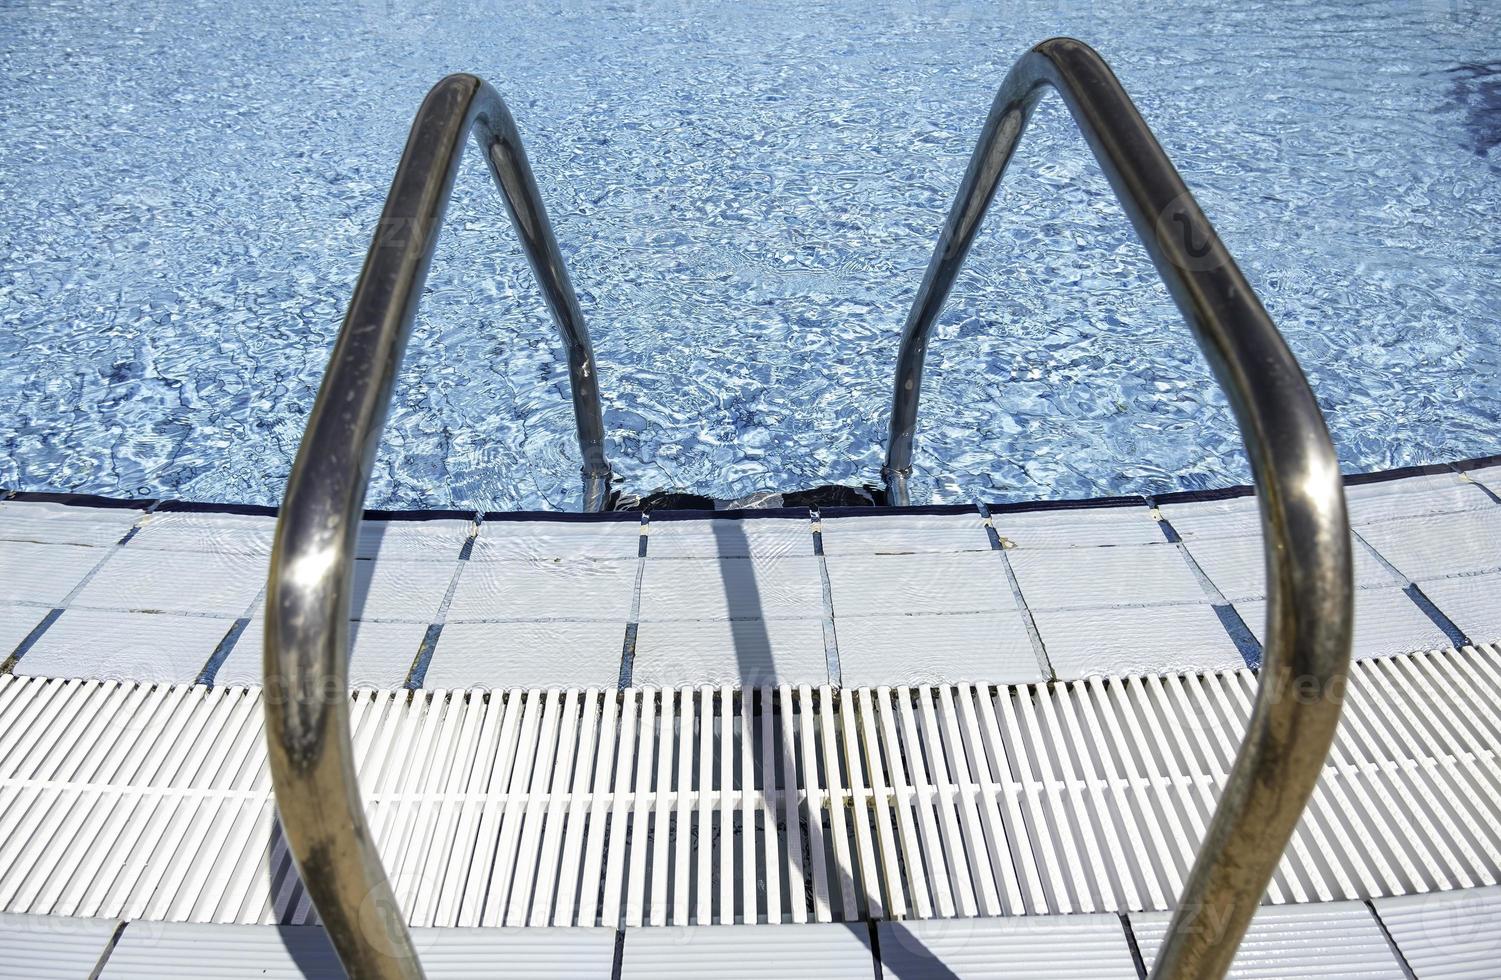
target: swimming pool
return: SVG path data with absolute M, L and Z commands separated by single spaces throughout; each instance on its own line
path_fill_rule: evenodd
M 1471 2 L 1251 4 L 1213 12 L 1192 4 L 946 3 L 689 4 L 473 3 L 458 7 L 372 0 L 335 13 L 311 4 L 173 4 L 152 0 L 128 10 L 95 3 L 0 9 L 0 230 L 0 486 L 260 503 L 277 501 L 411 118 L 427 87 L 450 70 L 475 71 L 506 96 L 521 128 L 596 342 L 613 466 L 633 492 L 670 486 L 728 498 L 761 489 L 877 480 L 898 330 L 997 84 L 1028 44 L 1064 32 L 1093 43 L 1116 69 L 1304 364 L 1347 469 L 1365 470 L 1496 452 L 1500 371 L 1501 9 Z M 1249 481 L 1230 413 L 1083 143 L 1056 102 L 1045 103 L 938 328 L 920 419 L 917 496 L 939 501 L 1152 492 Z M 372 506 L 573 507 L 579 484 L 564 365 L 529 271 L 477 159 L 460 176 L 371 487 Z

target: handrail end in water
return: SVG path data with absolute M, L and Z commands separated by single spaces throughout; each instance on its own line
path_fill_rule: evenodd
M 882 466 L 881 475 L 883 484 L 885 488 L 885 503 L 889 506 L 900 507 L 911 506 L 910 481 L 913 471 L 910 465 L 902 469 L 894 469 L 887 464 Z

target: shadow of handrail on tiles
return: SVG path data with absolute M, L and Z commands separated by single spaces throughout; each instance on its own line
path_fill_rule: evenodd
M 741 519 L 722 517 L 709 519 L 716 546 L 717 562 L 725 597 L 740 684 L 740 710 L 745 721 L 740 730 L 750 730 L 754 701 L 760 701 L 761 725 L 771 725 L 777 713 L 770 701 L 778 696 L 779 678 L 758 580 L 757 559 Z M 816 901 L 808 872 L 813 860 L 823 861 L 839 878 L 828 883 L 831 903 L 834 895 L 861 895 L 852 876 L 836 862 L 810 852 L 807 821 L 822 820 L 822 807 L 816 811 L 810 793 L 799 804 L 801 851 L 790 855 L 789 875 L 796 874 L 799 890 L 796 899 L 811 916 Z M 773 730 L 773 742 L 777 747 L 784 791 L 796 791 L 798 764 L 796 746 L 787 744 L 779 727 Z M 954 973 L 910 932 L 906 943 L 910 954 L 927 958 L 925 975 L 933 980 L 958 980 Z M 742 744 L 741 751 L 750 753 L 754 777 L 764 788 L 776 784 L 775 761 L 759 757 L 752 745 Z M 879 955 L 874 935 L 876 922 L 857 920 L 839 922 L 861 941 L 877 962 Z M 742 873 L 754 868 L 754 828 L 741 826 Z M 797 698 L 804 724 L 811 723 L 811 704 Z M 744 923 L 759 921 L 758 909 L 742 909 Z M 805 773 L 801 785 L 806 788 L 815 785 L 817 773 Z M 720 847 L 733 847 L 733 842 L 722 829 Z M 720 922 L 733 922 L 733 908 L 728 916 L 722 909 Z M 780 813 L 763 799 L 762 812 Z M 724 717 L 732 717 L 732 705 L 722 705 Z M 764 897 L 767 883 L 759 881 L 757 891 Z M 732 779 L 744 770 L 741 766 L 732 766 Z M 740 786 L 742 793 L 753 793 L 754 787 Z M 843 800 L 830 800 L 830 806 L 843 806 Z
M 312 931 L 304 926 L 302 932 L 293 931 L 299 924 L 295 921 L 296 911 L 302 903 L 306 889 L 295 862 L 291 858 L 279 816 L 274 814 L 268 842 L 266 874 L 277 935 L 287 955 L 302 976 L 310 978 L 330 976 L 330 970 L 338 961 L 324 930 L 315 930 L 322 942 L 306 940 Z
M 708 520 L 714 538 L 719 571 L 730 623 L 738 676 L 743 690 L 776 683 L 775 658 L 765 620 L 765 612 L 748 537 L 741 520 L 711 516 Z

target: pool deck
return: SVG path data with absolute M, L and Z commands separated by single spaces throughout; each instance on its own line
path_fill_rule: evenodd
M 1255 690 L 1266 594 L 1254 497 L 1234 490 L 1058 505 L 630 514 L 371 515 L 362 529 L 351 657 L 356 755 L 373 830 L 432 977 L 490 976 L 498 962 L 524 963 L 534 975 L 819 975 L 1138 977 L 1150 963 L 1228 768 Z M 260 709 L 261 611 L 274 516 L 252 509 L 15 494 L 0 503 L 0 649 L 0 932 L 17 952 L 0 976 L 202 976 L 208 947 L 222 976 L 338 976 L 275 824 Z M 1235 976 L 1414 976 L 1481 976 L 1501 947 L 1501 649 L 1501 459 L 1351 479 L 1347 492 L 1356 553 L 1356 663 L 1336 748 L 1239 957 Z
M 1019 919 L 962 919 L 920 923 L 884 921 L 874 925 L 691 926 L 684 928 L 572 929 L 544 928 L 414 929 L 414 940 L 432 980 L 490 980 L 502 968 L 508 976 L 565 978 L 830 977 L 869 980 L 872 976 L 917 980 L 946 977 L 1063 980 L 1137 980 L 1152 962 L 1168 922 L 1165 913 L 1130 915 L 1077 915 Z M 1232 977 L 1262 980 L 1314 977 L 1342 980 L 1396 980 L 1488 977 L 1495 961 L 1494 924 L 1501 915 L 1501 889 L 1490 888 L 1413 898 L 1264 907 L 1243 942 Z M 165 977 L 341 980 L 344 975 L 319 928 L 306 926 L 247 926 L 67 919 L 0 915 L 0 938 L 8 943 L 4 976 L 149 980 Z
M 548 513 L 375 515 L 362 526 L 353 613 L 352 684 L 364 687 L 429 689 L 744 685 L 1016 684 L 1259 665 L 1266 592 L 1255 498 L 1233 490 L 1052 505 L 714 512 L 582 515 Z M 265 577 L 275 520 L 271 512 L 167 502 L 64 502 L 21 495 L 0 503 L 0 561 L 8 580 L 0 600 L 0 647 L 15 675 L 241 685 L 258 684 Z M 1501 640 L 1501 462 L 1352 484 L 1347 489 L 1355 546 L 1357 658 Z

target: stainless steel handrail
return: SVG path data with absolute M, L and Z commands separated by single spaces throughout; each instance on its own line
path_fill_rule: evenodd
M 1313 393 L 1277 329 L 1109 67 L 1093 49 L 1078 40 L 1055 37 L 1028 51 L 1011 69 L 995 99 L 905 326 L 899 355 L 885 477 L 891 502 L 906 505 L 922 367 L 929 336 L 1033 110 L 1047 86 L 1061 94 L 1227 395 L 1249 455 L 1259 503 L 1269 589 L 1265 651 L 1256 703 L 1240 749 L 1153 969 L 1154 979 L 1195 980 L 1224 976 L 1322 769 L 1338 723 L 1350 653 L 1352 584 L 1349 531 L 1337 459 Z
M 346 658 L 356 536 L 376 449 L 466 139 L 473 132 L 503 198 L 566 347 L 583 468 L 586 511 L 606 507 L 611 473 L 603 451 L 603 426 L 592 350 L 584 321 L 513 120 L 496 91 L 475 76 L 456 73 L 431 89 L 416 117 L 292 470 L 278 522 L 267 590 L 264 708 L 274 789 L 285 839 L 330 938 L 351 978 L 414 978 L 422 975 L 407 927 L 369 834 L 352 759 Z

